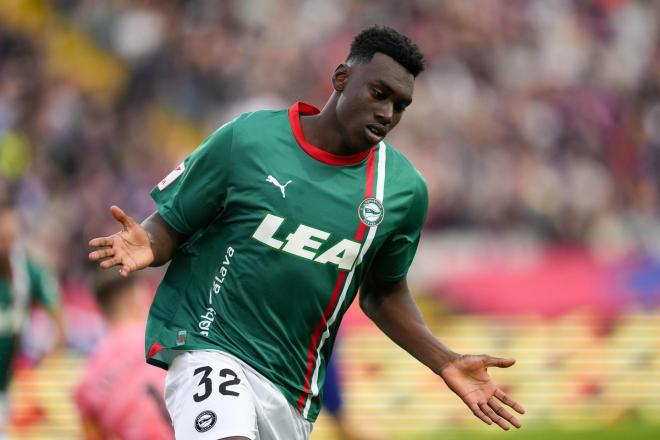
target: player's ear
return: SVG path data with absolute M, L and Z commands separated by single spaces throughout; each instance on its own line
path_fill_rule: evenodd
M 339 92 L 343 91 L 347 83 L 350 71 L 349 66 L 342 64 L 338 65 L 335 70 L 332 77 L 333 89 Z

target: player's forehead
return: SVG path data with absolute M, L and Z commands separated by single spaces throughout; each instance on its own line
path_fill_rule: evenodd
M 379 52 L 374 54 L 373 58 L 368 62 L 357 63 L 354 67 L 357 75 L 367 84 L 378 84 L 387 86 L 398 95 L 412 97 L 414 85 L 414 76 L 403 66 L 389 56 Z

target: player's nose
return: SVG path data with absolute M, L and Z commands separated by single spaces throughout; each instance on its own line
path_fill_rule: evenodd
M 388 101 L 382 101 L 376 109 L 374 116 L 377 122 L 383 125 L 386 130 L 388 130 L 393 118 L 394 111 L 393 104 Z

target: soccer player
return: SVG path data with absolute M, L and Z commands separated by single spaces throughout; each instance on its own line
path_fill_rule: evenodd
M 59 306 L 59 288 L 57 283 L 48 271 L 29 256 L 20 238 L 20 227 L 18 215 L 12 202 L 3 200 L 0 204 L 0 440 L 6 439 L 6 430 L 9 412 L 8 390 L 12 375 L 12 364 L 19 350 L 20 335 L 27 324 L 31 305 L 35 302 L 40 303 L 49 313 L 55 326 L 55 338 L 54 349 L 64 344 L 64 328 Z
M 521 413 L 525 410 L 496 386 L 485 371 L 489 367 L 510 367 L 515 361 L 483 355 L 460 355 L 440 343 L 426 326 L 411 296 L 405 278 L 416 250 L 427 209 L 427 189 L 424 180 L 406 158 L 383 139 L 397 124 L 412 101 L 414 79 L 423 69 L 423 56 L 411 41 L 391 28 L 376 26 L 363 30 L 353 41 L 347 58 L 332 74 L 333 92 L 321 111 L 301 101 L 284 110 L 248 112 L 219 128 L 151 191 L 158 209 L 139 225 L 115 205 L 109 211 L 123 227 L 117 234 L 90 240 L 90 259 L 107 268 L 119 265 L 122 274 L 171 261 L 151 306 L 146 333 L 147 362 L 169 369 L 166 385 L 166 400 L 178 438 L 219 439 L 306 439 L 318 414 L 326 366 L 340 320 L 359 290 L 361 308 L 389 337 L 441 377 L 482 421 L 508 429 L 521 423 L 504 405 Z
M 108 334 L 95 348 L 89 359 L 85 370 L 75 390 L 74 399 L 81 417 L 85 440 L 98 440 L 114 438 L 125 440 L 173 440 L 174 435 L 163 398 L 165 378 L 165 372 L 144 363 L 143 339 L 148 305 L 148 293 L 135 276 L 121 277 L 114 271 L 96 277 L 94 289 L 95 297 L 109 330 Z

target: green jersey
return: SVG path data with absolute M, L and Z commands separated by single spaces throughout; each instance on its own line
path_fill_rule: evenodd
M 12 251 L 10 257 L 11 278 L 0 277 L 0 393 L 6 392 L 11 376 L 11 366 L 17 347 L 17 339 L 28 317 L 30 306 L 35 301 L 50 309 L 56 308 L 59 300 L 59 288 L 51 274 L 28 257 L 21 246 L 16 246 Z
M 338 325 L 368 271 L 381 280 L 395 281 L 405 277 L 416 250 L 427 209 L 427 189 L 423 178 L 403 155 L 383 142 L 369 150 L 352 156 L 335 156 L 306 142 L 300 124 L 300 114 L 316 114 L 319 110 L 300 102 L 287 110 L 250 112 L 219 128 L 150 192 L 161 216 L 172 228 L 188 237 L 185 243 L 177 250 L 158 289 L 148 319 L 146 346 L 148 362 L 166 368 L 176 350 L 216 349 L 237 356 L 275 384 L 308 421 L 314 422 L 319 412 L 322 386 Z

